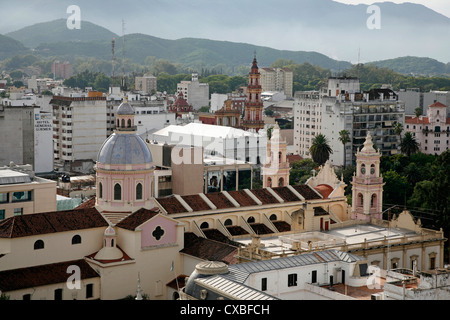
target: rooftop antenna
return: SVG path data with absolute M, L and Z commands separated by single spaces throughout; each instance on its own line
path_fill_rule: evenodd
M 115 54 L 115 36 L 112 41 L 112 76 L 113 80 L 115 76 L 115 59 L 116 61 Z
M 127 90 L 126 86 L 125 75 L 125 22 L 122 18 L 122 86 L 124 91 L 126 91 Z

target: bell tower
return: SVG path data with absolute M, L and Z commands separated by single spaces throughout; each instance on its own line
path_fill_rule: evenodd
M 242 123 L 244 130 L 254 132 L 258 132 L 259 130 L 264 128 L 263 111 L 263 103 L 261 97 L 262 89 L 260 81 L 261 75 L 257 64 L 256 53 L 255 55 L 249 75 L 249 82 L 247 88 L 247 98 L 245 103 L 244 112 L 244 119 Z
M 380 159 L 381 155 L 379 151 L 375 150 L 373 146 L 372 138 L 369 131 L 366 137 L 363 148 L 356 153 L 356 171 L 354 174 L 352 182 L 352 219 L 370 221 L 371 218 L 382 219 L 382 205 L 383 185 L 384 185 L 382 176 L 380 174 Z
M 286 140 L 280 137 L 280 129 L 277 123 L 276 123 L 272 130 L 271 138 L 267 142 L 267 156 L 266 161 L 262 169 L 263 181 L 263 188 L 270 187 L 280 187 L 289 185 L 290 167 L 286 157 L 287 145 Z

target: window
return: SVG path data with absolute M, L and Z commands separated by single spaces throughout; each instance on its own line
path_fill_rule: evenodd
M 297 274 L 293 273 L 295 274 L 288 274 L 288 287 L 297 286 Z
M 251 216 L 251 218 L 250 216 L 247 220 L 248 223 L 255 223 L 255 218 Z
M 117 183 L 116 183 L 114 187 L 114 200 L 120 200 L 122 199 L 121 194 L 121 185 Z
M 2 209 L 0 211 L 0 220 L 6 219 L 5 218 L 5 211 L 6 210 Z
M 0 203 L 8 203 L 9 201 L 9 193 L 0 193 Z
M 232 220 L 231 219 L 227 219 L 224 223 L 225 226 L 231 226 L 232 224 Z
M 72 245 L 76 244 L 80 244 L 81 242 L 81 236 L 79 235 L 75 235 L 74 237 L 73 235 L 72 241 Z
M 23 214 L 23 208 L 14 208 L 14 216 L 19 216 Z
M 99 197 L 100 199 L 103 198 L 103 186 L 101 182 L 99 184 Z
M 262 278 L 261 281 L 261 291 L 266 291 L 267 289 L 267 278 Z
M 209 228 L 209 224 L 207 222 L 203 222 L 200 226 L 201 229 L 208 229 Z
M 20 192 L 13 192 L 12 197 L 12 202 L 16 202 L 29 201 L 31 200 L 31 191 L 24 191 Z
M 143 196 L 143 188 L 141 183 L 138 183 L 136 187 L 136 200 L 142 200 Z
M 37 240 L 34 244 L 34 250 L 44 249 L 44 244 L 43 240 Z
M 54 300 L 62 300 L 62 297 L 63 289 L 56 289 L 54 292 Z
M 317 271 L 315 270 L 313 270 L 311 276 L 311 283 L 316 283 L 317 281 Z
M 93 296 L 93 284 L 87 284 L 86 287 L 86 299 L 92 298 Z

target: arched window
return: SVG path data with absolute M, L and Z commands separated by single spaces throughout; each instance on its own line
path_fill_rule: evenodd
M 209 224 L 207 222 L 203 222 L 200 226 L 201 229 L 208 229 L 209 228 Z
M 250 216 L 247 220 L 248 223 L 255 223 L 255 218 L 252 216 Z
M 123 119 L 121 120 L 122 128 L 125 128 L 125 120 Z
M 43 249 L 44 249 L 44 244 L 43 240 L 37 240 L 34 244 L 34 250 Z
M 231 226 L 232 224 L 232 220 L 231 219 L 227 219 L 224 223 L 225 226 Z
M 99 184 L 99 197 L 100 199 L 103 198 L 103 187 L 101 181 Z
M 279 187 L 283 187 L 284 185 L 284 180 L 285 179 L 281 178 L 280 177 L 278 185 Z
M 360 192 L 358 195 L 358 201 L 357 205 L 359 206 L 363 206 L 363 196 Z
M 277 216 L 274 214 L 272 214 L 269 219 L 272 221 L 273 221 L 277 220 Z
M 376 206 L 377 196 L 376 194 L 372 194 L 371 199 L 371 207 L 375 207 Z
M 117 123 L 117 127 L 120 127 L 120 120 L 118 118 Z
M 114 186 L 114 200 L 121 200 L 122 198 L 122 194 L 121 185 L 118 183 L 117 182 Z
M 136 200 L 142 200 L 143 196 L 143 188 L 141 183 L 138 183 L 136 187 Z
M 269 177 L 267 180 L 267 186 L 270 187 L 272 186 L 272 179 Z
M 131 119 L 128 119 L 128 127 L 131 127 Z
M 72 245 L 76 244 L 80 244 L 81 242 L 81 236 L 79 235 L 75 235 L 74 237 L 73 235 L 72 241 Z

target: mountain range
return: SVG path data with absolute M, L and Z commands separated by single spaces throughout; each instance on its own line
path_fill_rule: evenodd
M 77 1 L 24 0 L 21 16 L 26 17 L 28 12 L 49 3 L 54 4 L 39 15 L 40 19 L 57 15 L 66 17 L 20 28 L 0 36 L 0 60 L 15 54 L 34 53 L 42 56 L 89 57 L 111 60 L 111 39 L 116 38 L 116 55 L 120 57 L 123 43 L 125 47 L 124 56 L 136 63 L 144 63 L 146 57 L 151 56 L 194 67 L 223 65 L 237 67 L 249 64 L 256 50 L 260 66 L 268 66 L 280 57 L 299 63 L 306 62 L 336 71 L 343 70 L 357 62 L 372 63 L 380 67 L 387 67 L 402 73 L 450 74 L 449 56 L 450 48 L 450 19 L 421 5 L 411 4 L 378 3 L 381 20 L 381 30 L 372 30 L 367 27 L 367 5 L 347 5 L 328 0 L 284 0 L 276 2 L 271 0 L 249 1 L 192 0 L 188 2 L 176 0 L 154 0 L 144 3 L 131 0 L 127 2 L 112 0 L 107 5 L 115 10 L 106 10 L 105 2 L 81 0 Z M 97 22 L 82 21 L 80 30 L 69 30 L 66 25 L 67 15 L 65 10 L 69 4 L 76 4 L 81 8 L 82 18 Z

